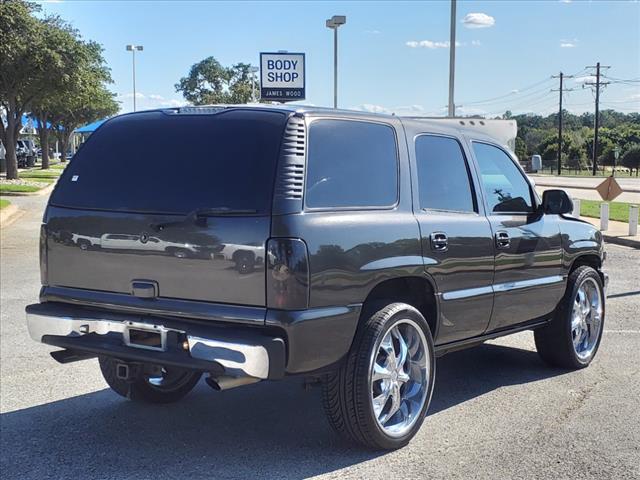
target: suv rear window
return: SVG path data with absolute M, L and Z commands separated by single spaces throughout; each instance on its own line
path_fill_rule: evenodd
M 266 215 L 271 210 L 274 175 L 283 133 L 287 118 L 284 113 L 249 110 L 230 110 L 212 115 L 191 115 L 149 112 L 123 116 L 107 122 L 93 134 L 67 167 L 51 199 L 52 205 L 91 209 L 160 213 L 187 213 L 196 209 L 224 207 L 231 209 L 253 210 Z

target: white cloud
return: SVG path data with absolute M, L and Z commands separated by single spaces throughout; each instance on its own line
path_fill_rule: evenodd
M 572 0 L 559 0 L 560 4 L 561 3 L 567 4 L 572 3 Z
M 421 48 L 434 49 L 449 48 L 451 42 L 447 41 L 438 41 L 424 40 L 420 41 L 410 40 L 412 41 L 407 41 L 405 45 L 411 48 Z M 467 44 L 459 42 L 457 42 L 454 44 L 458 47 L 464 46 Z
M 174 108 L 184 106 L 188 104 L 184 99 L 168 98 L 158 94 L 145 94 L 141 92 L 136 92 L 136 110 L 143 110 L 161 108 Z M 133 111 L 133 92 L 125 92 L 127 93 L 118 94 L 117 98 L 121 103 L 121 112 Z
M 391 113 L 391 111 L 385 107 L 381 106 L 382 105 L 370 104 L 366 103 L 358 106 L 352 107 L 353 110 L 366 111 L 364 112 L 375 113 Z
M 414 116 L 426 114 L 425 108 L 421 105 L 416 104 L 412 105 L 408 105 L 391 107 L 386 107 L 381 105 L 365 103 L 357 106 L 349 107 L 353 110 L 363 111 L 373 113 L 392 114 Z
M 487 114 L 487 110 L 478 107 L 474 107 L 456 106 L 456 115 L 463 115 L 467 116 L 478 115 L 485 115 Z
M 578 41 L 577 37 L 572 39 L 561 39 L 560 42 L 560 47 L 563 48 L 574 48 L 578 46 Z
M 481 46 L 481 42 L 478 40 L 472 40 L 471 43 L 472 46 Z
M 586 83 L 592 83 L 596 81 L 596 76 L 590 75 L 591 76 L 576 77 L 574 80 L 575 83 L 584 85 Z
M 474 29 L 481 28 L 487 28 L 491 27 L 495 25 L 495 18 L 487 14 L 483 13 L 469 13 L 463 18 L 462 22 L 466 28 L 470 28 Z

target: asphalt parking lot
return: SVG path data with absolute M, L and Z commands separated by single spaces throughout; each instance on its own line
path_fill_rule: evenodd
M 0 233 L 1 340 L 0 359 L 0 471 L 5 479 L 87 479 L 310 478 L 547 478 L 616 479 L 640 477 L 640 250 L 608 245 L 611 280 L 603 344 L 593 364 L 586 370 L 571 372 L 546 367 L 536 355 L 530 331 L 438 359 L 435 392 L 429 416 L 413 442 L 404 449 L 390 453 L 370 452 L 346 444 L 333 435 L 323 416 L 318 388 L 304 389 L 300 379 L 258 384 L 225 392 L 215 392 L 202 382 L 182 403 L 165 406 L 141 406 L 125 400 L 108 390 L 95 360 L 60 366 L 48 354 L 51 348 L 31 341 L 25 328 L 24 305 L 37 301 L 39 286 L 37 238 L 45 197 L 24 197 L 15 201 L 29 211 Z

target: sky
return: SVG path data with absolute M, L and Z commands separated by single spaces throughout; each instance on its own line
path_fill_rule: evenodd
M 186 104 L 174 86 L 193 64 L 212 55 L 225 66 L 241 62 L 259 65 L 259 52 L 283 50 L 306 53 L 306 104 L 331 106 L 333 101 L 333 35 L 324 22 L 333 15 L 346 15 L 347 23 L 339 29 L 339 107 L 362 110 L 436 116 L 445 115 L 448 96 L 450 1 L 268 2 L 142 1 L 57 0 L 42 2 L 43 12 L 59 15 L 78 29 L 83 37 L 101 43 L 115 83 L 109 86 L 121 103 L 122 112 L 132 111 L 132 54 L 124 49 L 126 44 L 144 45 L 136 60 L 137 110 Z M 564 108 L 577 114 L 595 109 L 593 88 L 586 85 L 594 80 L 592 66 L 598 62 L 611 68 L 602 70 L 606 84 L 601 93 L 602 108 L 611 108 L 625 112 L 640 111 L 640 2 L 636 0 L 611 0 L 457 1 L 455 104 L 458 115 L 497 115 L 506 112 L 548 114 L 558 110 L 558 78 L 551 78 L 561 71 L 574 77 L 565 79 Z

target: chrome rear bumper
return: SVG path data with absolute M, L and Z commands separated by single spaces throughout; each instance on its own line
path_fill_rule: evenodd
M 97 355 L 110 355 L 115 357 L 148 358 L 150 362 L 162 363 L 163 359 L 182 362 L 186 368 L 206 369 L 207 364 L 211 364 L 211 370 L 225 369 L 223 374 L 234 377 L 253 377 L 258 379 L 279 378 L 284 370 L 284 343 L 282 339 L 219 328 L 172 321 L 161 318 L 152 318 L 148 321 L 141 321 L 138 315 L 131 320 L 122 315 L 113 315 L 108 312 L 93 311 L 87 314 L 85 310 L 66 306 L 43 304 L 29 305 L 26 310 L 28 330 L 32 340 L 77 351 L 93 352 Z M 162 340 L 162 348 L 132 344 L 129 340 L 129 329 L 140 329 L 158 334 Z

